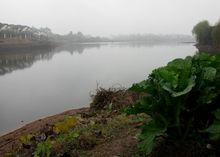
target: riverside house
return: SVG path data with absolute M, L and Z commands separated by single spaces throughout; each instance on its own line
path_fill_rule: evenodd
M 37 40 L 44 40 L 48 38 L 48 35 L 44 28 L 39 29 L 32 27 L 25 26 L 21 25 L 15 25 L 0 23 L 0 42 L 2 42 L 10 40 L 26 40 L 24 41 L 32 40 L 30 41 Z

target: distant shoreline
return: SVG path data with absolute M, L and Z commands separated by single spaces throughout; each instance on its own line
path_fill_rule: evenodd
M 40 50 L 43 49 L 49 49 L 54 48 L 60 45 L 59 43 L 55 42 L 48 41 L 44 42 L 46 41 L 40 41 L 42 42 L 37 42 L 21 43 L 0 43 L 0 54 L 4 54 L 7 53 L 5 54 L 16 52 L 16 53 L 23 52 L 28 52 L 33 50 L 34 49 Z
M 195 42 L 191 41 L 187 41 L 179 42 L 180 41 L 175 42 L 167 41 L 168 42 L 162 41 L 156 41 L 158 42 L 150 41 L 130 41 L 132 40 L 126 41 L 122 40 L 108 41 L 100 41 L 80 42 L 75 42 L 65 41 L 67 42 L 61 41 L 53 41 L 47 40 L 49 41 L 36 41 L 22 42 L 24 41 L 18 42 L 1 42 L 0 40 L 0 55 L 10 54 L 14 54 L 14 53 L 18 54 L 25 53 L 36 53 L 50 51 L 59 47 L 67 46 L 82 45 L 96 45 L 94 44 L 100 45 L 111 44 L 115 44 L 119 43 L 124 44 L 144 45 L 147 44 L 151 45 L 164 44 L 162 45 L 171 44 L 194 44 L 195 46 Z
M 220 46 L 206 45 L 195 44 L 196 48 L 200 51 L 198 52 L 205 52 L 209 53 L 214 54 L 220 53 Z

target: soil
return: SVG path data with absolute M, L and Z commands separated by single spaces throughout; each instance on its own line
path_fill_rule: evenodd
M 63 120 L 65 116 L 71 116 L 80 113 L 85 112 L 89 110 L 89 108 L 83 108 L 79 109 L 75 109 L 69 110 L 59 114 L 41 119 L 38 120 L 28 124 L 12 132 L 7 134 L 0 137 L 0 157 L 4 157 L 1 155 L 4 154 L 10 151 L 15 149 L 18 145 L 19 141 L 19 137 L 23 136 L 24 135 L 30 134 L 38 132 L 43 129 L 47 125 L 51 125 L 59 121 Z
M 118 136 L 114 138 L 110 141 L 97 146 L 88 153 L 90 157 L 130 157 L 134 155 L 137 151 L 137 144 L 138 142 L 136 138 L 135 139 L 136 132 L 133 132 L 133 133 L 127 130 L 122 130 Z

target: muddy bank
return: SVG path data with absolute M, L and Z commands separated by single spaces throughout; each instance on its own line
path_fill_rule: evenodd
M 6 152 L 10 151 L 14 149 L 15 149 L 19 142 L 19 138 L 24 135 L 28 134 L 32 134 L 41 131 L 47 125 L 51 125 L 59 121 L 61 121 L 63 120 L 65 116 L 70 116 L 84 112 L 86 112 L 90 109 L 88 108 L 83 108 L 79 109 L 75 109 L 69 110 L 59 114 L 44 118 L 37 120 L 26 125 L 16 130 L 4 135 L 0 137 L 0 156 Z
M 93 100 L 89 108 L 74 109 L 52 116 L 40 119 L 24 126 L 23 127 L 5 135 L 0 137 L 0 157 L 2 157 L 9 153 L 9 154 L 25 156 L 32 156 L 35 145 L 30 144 L 29 149 L 26 148 L 27 146 L 23 148 L 20 138 L 29 135 L 35 135 L 34 139 L 42 136 L 47 136 L 47 134 L 56 138 L 58 135 L 54 132 L 53 127 L 58 123 L 64 121 L 66 117 L 71 116 L 81 116 L 80 121 L 77 125 L 78 130 L 83 130 L 88 129 L 86 133 L 91 129 L 91 123 L 95 125 L 94 132 L 89 132 L 90 136 L 89 137 L 85 136 L 84 131 L 80 134 L 77 145 L 78 149 L 77 152 L 73 152 L 73 154 L 79 153 L 78 150 L 85 150 L 91 156 L 101 156 L 105 155 L 109 156 L 116 155 L 115 153 L 122 154 L 128 154 L 125 156 L 129 156 L 129 152 L 135 149 L 128 150 L 132 147 L 136 147 L 137 141 L 134 137 L 137 132 L 136 126 L 139 126 L 139 123 L 135 122 L 133 117 L 127 117 L 123 115 L 123 109 L 128 106 L 134 103 L 138 97 L 137 94 L 128 91 L 123 89 L 120 90 L 116 89 L 98 89 L 96 95 L 92 96 Z M 115 152 L 115 145 L 119 145 L 118 146 L 117 152 Z M 123 142 L 126 138 L 128 144 L 123 144 Z M 65 150 L 60 149 L 61 152 Z M 33 143 L 36 143 L 35 139 L 34 141 Z
M 195 45 L 196 47 L 199 51 L 200 52 L 207 52 L 211 54 L 220 54 L 220 46 L 206 45 L 201 45 L 197 44 Z

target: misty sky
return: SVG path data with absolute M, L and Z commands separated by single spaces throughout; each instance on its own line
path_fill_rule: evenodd
M 212 25 L 215 22 L 220 19 L 220 0 L 0 0 L 0 22 L 14 24 L 20 24 L 38 27 L 44 27 L 48 26 L 54 33 L 66 34 L 71 30 L 74 32 L 80 31 L 86 34 L 105 36 L 116 34 L 149 33 L 162 34 L 176 33 L 174 34 L 191 34 L 192 27 L 199 21 L 205 19 L 209 20 Z

